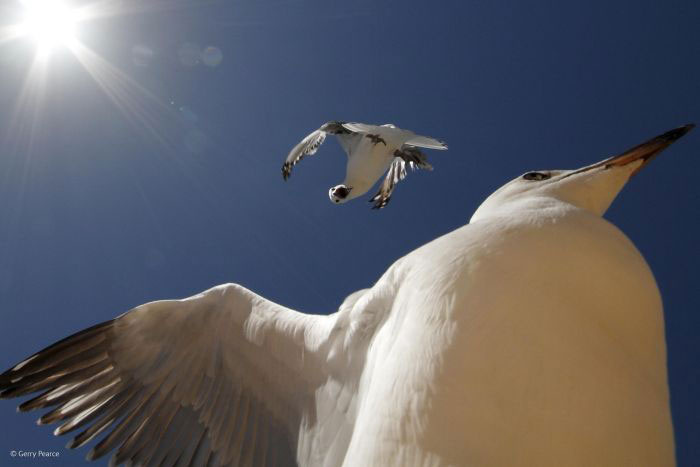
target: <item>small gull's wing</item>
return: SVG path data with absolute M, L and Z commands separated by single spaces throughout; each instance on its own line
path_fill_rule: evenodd
M 283 179 L 286 180 L 290 177 L 292 168 L 295 165 L 306 156 L 315 154 L 320 146 L 325 140 L 328 133 L 337 135 L 340 137 L 350 135 L 352 132 L 343 127 L 343 122 L 332 121 L 323 125 L 317 130 L 307 136 L 290 151 L 283 165 L 282 170 Z M 341 138 L 341 144 L 348 153 L 348 149 Z
M 389 202 L 394 189 L 397 183 L 405 178 L 407 174 L 406 166 L 414 170 L 418 168 L 429 170 L 433 170 L 433 168 L 427 161 L 427 156 L 415 147 L 405 146 L 402 150 L 394 151 L 395 158 L 389 168 L 386 176 L 377 193 L 370 201 L 374 203 L 372 209 L 380 209 L 386 206 Z
M 376 125 L 367 124 L 356 122 L 349 122 L 341 124 L 346 129 L 353 132 L 366 134 L 371 133 L 379 133 L 387 128 L 397 129 L 394 126 L 390 127 L 384 127 Z
M 446 143 L 437 140 L 433 138 L 428 137 L 419 135 L 414 135 L 405 142 L 405 145 L 430 149 L 443 150 L 447 150 L 448 148 Z
M 445 143 L 430 137 L 417 135 L 410 131 L 401 129 L 389 124 L 380 126 L 354 122 L 349 123 L 344 123 L 343 127 L 351 131 L 364 134 L 382 134 L 390 130 L 403 132 L 406 136 L 405 145 L 410 146 L 441 150 L 446 150 L 447 146 Z
M 38 395 L 18 406 L 20 411 L 49 407 L 53 409 L 39 418 L 39 424 L 60 422 L 54 433 L 58 435 L 81 429 L 68 446 L 80 447 L 103 432 L 105 437 L 88 453 L 88 459 L 96 459 L 115 449 L 113 464 L 202 466 L 211 465 L 265 466 L 296 465 L 296 445 L 303 408 L 313 399 L 313 389 L 326 379 L 316 351 L 327 334 L 329 317 L 302 314 L 269 301 L 236 284 L 226 284 L 186 299 L 153 302 L 137 307 L 115 319 L 92 327 L 66 338 L 28 358 L 0 375 L 0 398 L 21 396 L 40 391 Z

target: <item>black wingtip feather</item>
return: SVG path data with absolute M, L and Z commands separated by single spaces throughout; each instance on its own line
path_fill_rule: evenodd
M 285 162 L 282 167 L 281 172 L 282 170 L 282 176 L 284 181 L 288 180 L 291 174 L 292 164 Z
M 19 383 L 18 378 L 22 378 L 40 371 L 52 365 L 50 363 L 51 359 L 61 355 L 62 351 L 70 352 L 69 348 L 104 331 L 113 325 L 114 320 L 108 320 L 73 334 L 39 351 L 8 369 L 0 375 L 0 391 L 4 392 Z

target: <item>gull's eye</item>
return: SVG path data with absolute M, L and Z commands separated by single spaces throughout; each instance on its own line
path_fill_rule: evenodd
M 547 173 L 537 172 L 529 172 L 525 174 L 524 173 L 523 177 L 525 180 L 536 181 L 540 181 L 544 180 L 549 179 L 551 175 Z

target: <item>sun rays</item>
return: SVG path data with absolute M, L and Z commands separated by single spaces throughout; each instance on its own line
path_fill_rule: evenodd
M 33 45 L 34 55 L 27 69 L 24 80 L 15 100 L 14 111 L 5 135 L 6 140 L 22 153 L 30 152 L 36 129 L 41 123 L 44 95 L 51 90 L 51 74 L 57 72 L 51 62 L 73 56 L 118 110 L 140 134 L 166 147 L 170 146 L 164 128 L 168 121 L 177 121 L 176 109 L 169 105 L 170 99 L 158 96 L 140 84 L 126 72 L 105 58 L 81 40 L 80 33 L 81 27 L 93 20 L 139 13 L 132 6 L 127 9 L 119 2 L 100 0 L 77 7 L 67 1 L 55 0 L 18 0 L 13 7 L 2 6 L 3 15 L 10 24 L 0 24 L 0 52 L 24 41 L 24 46 Z M 153 9 L 158 2 L 151 2 L 148 10 Z

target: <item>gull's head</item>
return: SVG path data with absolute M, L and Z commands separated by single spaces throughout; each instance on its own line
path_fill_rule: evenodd
M 553 200 L 564 202 L 592 212 L 598 215 L 603 215 L 619 192 L 631 177 L 650 162 L 654 157 L 693 128 L 694 124 L 688 124 L 657 136 L 620 154 L 581 168 L 572 170 L 551 170 L 529 171 L 504 185 L 486 199 L 475 212 L 470 223 L 491 215 L 506 215 L 511 209 L 517 209 L 527 202 L 531 206 L 547 206 Z
M 329 189 L 329 197 L 331 201 L 335 204 L 340 204 L 348 201 L 348 196 L 352 188 L 342 184 L 333 187 Z

